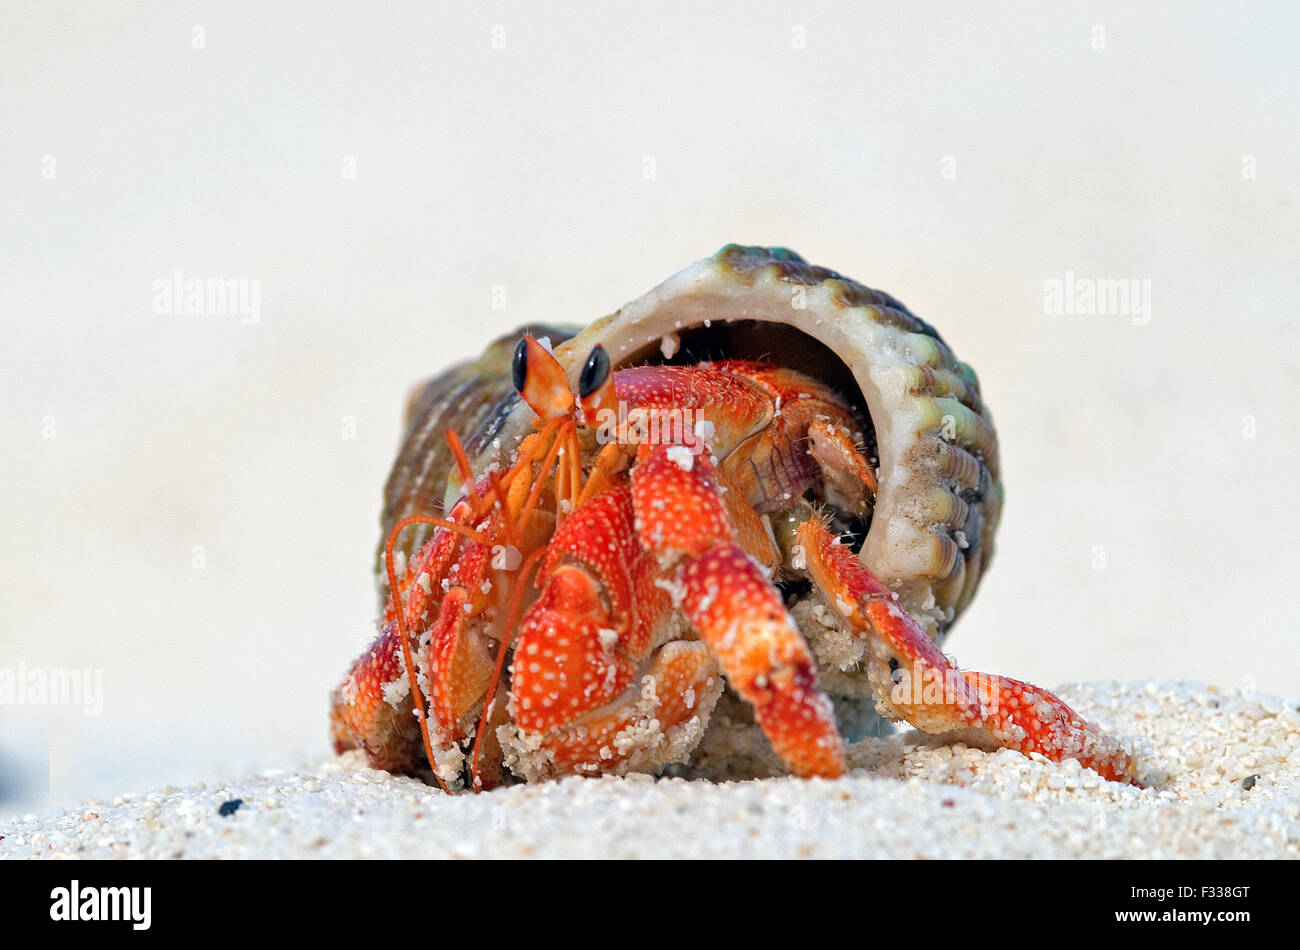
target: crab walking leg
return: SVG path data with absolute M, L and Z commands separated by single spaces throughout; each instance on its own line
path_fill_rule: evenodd
M 712 463 L 705 454 L 694 455 L 683 446 L 643 446 L 632 474 L 634 504 L 641 540 L 657 554 L 680 595 L 682 610 L 721 665 L 735 691 L 753 706 L 755 718 L 788 768 L 798 776 L 838 777 L 846 771 L 843 752 L 830 701 L 816 686 L 816 668 L 811 652 L 763 569 L 736 543 Z
M 1077 714 L 1065 703 L 1048 690 L 1006 677 L 963 671 L 961 675 L 980 693 L 983 707 L 1004 711 L 989 718 L 985 725 L 991 735 L 999 739 L 1002 745 L 1025 752 L 1035 751 L 1056 761 L 1073 757 L 1111 781 L 1140 784 L 1136 778 L 1136 764 L 1117 741 Z
M 812 518 L 799 527 L 797 537 L 812 580 L 858 634 L 871 641 L 874 670 L 869 671 L 878 701 L 884 712 L 930 734 L 960 733 L 1024 753 L 1036 752 L 1058 762 L 1072 757 L 1107 779 L 1132 782 L 1136 767 L 1119 743 L 1082 718 L 1051 692 L 1018 681 L 988 674 L 958 671 L 907 612 L 898 605 L 891 591 L 819 522 Z
M 359 748 L 364 752 L 371 767 L 396 772 L 405 772 L 418 765 L 423 756 L 419 725 L 413 714 L 413 707 L 402 658 L 397 623 L 393 622 L 375 639 L 367 650 L 353 665 L 331 698 L 331 732 L 336 753 Z

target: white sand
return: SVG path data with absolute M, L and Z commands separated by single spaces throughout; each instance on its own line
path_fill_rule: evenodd
M 722 784 L 676 779 L 576 779 L 451 798 L 414 780 L 369 770 L 351 756 L 232 782 L 96 801 L 49 817 L 0 822 L 0 857 L 901 857 L 1298 857 L 1300 848 L 1300 702 L 1182 683 L 1073 685 L 1059 692 L 1086 717 L 1134 739 L 1143 772 L 1154 787 L 1140 789 L 1107 783 L 1071 762 L 1063 767 L 1003 751 L 989 754 L 959 746 L 942 746 L 913 733 L 860 743 L 850 753 L 856 771 L 839 781 L 777 779 Z M 238 798 L 244 804 L 230 816 L 219 815 L 222 803 Z

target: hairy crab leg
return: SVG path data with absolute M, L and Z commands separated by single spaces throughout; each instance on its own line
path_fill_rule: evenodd
M 846 767 L 831 703 L 816 685 L 816 667 L 810 650 L 764 570 L 736 543 L 727 510 L 719 494 L 716 474 L 706 454 L 693 455 L 684 446 L 643 446 L 632 474 L 634 504 L 641 540 L 656 553 L 672 578 L 683 611 L 721 665 L 733 689 L 753 706 L 755 718 L 788 768 L 799 776 L 838 777 Z
M 1135 783 L 1136 764 L 1118 742 L 1081 717 L 1051 692 L 1022 682 L 988 674 L 958 671 L 908 613 L 897 605 L 893 593 L 815 518 L 802 523 L 796 536 L 812 580 L 858 635 L 870 640 L 872 653 L 871 682 L 880 707 L 892 718 L 901 718 L 921 731 L 934 734 L 954 733 L 1028 754 L 1034 751 L 1056 762 L 1072 757 L 1109 780 Z

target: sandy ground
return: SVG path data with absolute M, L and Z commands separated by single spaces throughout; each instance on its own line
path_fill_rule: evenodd
M 370 770 L 351 756 L 228 782 L 92 801 L 55 815 L 0 822 L 0 857 L 96 858 L 427 857 L 1124 857 L 1300 857 L 1300 697 L 1285 700 L 1187 683 L 1069 685 L 1059 692 L 1082 713 L 1131 738 L 1149 788 L 1110 784 L 1072 763 L 1057 765 L 1003 750 L 990 754 L 963 747 L 942 745 L 913 733 L 865 741 L 852 748 L 853 774 L 839 781 L 776 779 L 718 784 L 678 779 L 577 779 L 452 798 L 417 781 Z

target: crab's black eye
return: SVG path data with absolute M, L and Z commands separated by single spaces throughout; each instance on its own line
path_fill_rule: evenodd
M 583 367 L 579 380 L 579 398 L 587 398 L 604 384 L 608 378 L 611 367 L 610 360 L 602 345 L 596 344 Z
M 522 393 L 524 388 L 527 372 L 527 338 L 520 338 L 513 352 L 512 363 L 512 381 L 516 390 Z

